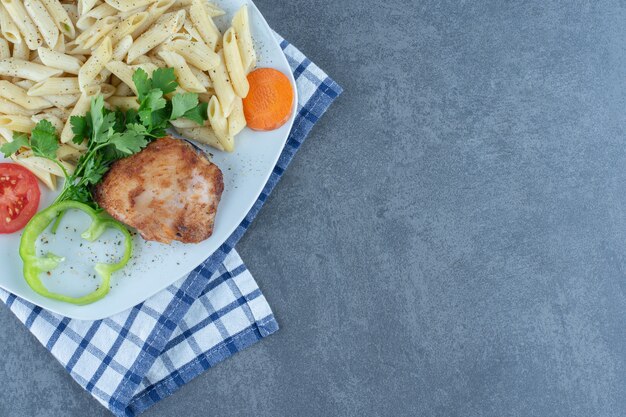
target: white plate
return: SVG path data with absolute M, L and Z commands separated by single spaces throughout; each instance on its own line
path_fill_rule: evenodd
M 38 295 L 27 285 L 22 276 L 22 262 L 18 254 L 19 234 L 0 235 L 0 287 L 49 310 L 68 317 L 89 320 L 105 318 L 136 305 L 165 288 L 194 269 L 222 245 L 244 218 L 260 194 L 272 171 L 283 148 L 294 121 L 297 103 L 296 94 L 292 116 L 288 122 L 279 129 L 271 132 L 257 132 L 246 129 L 236 137 L 236 151 L 230 154 L 210 149 L 214 161 L 223 172 L 225 188 L 216 216 L 214 233 L 209 239 L 199 244 L 179 244 L 165 245 L 144 241 L 139 236 L 134 237 L 134 257 L 125 269 L 113 275 L 111 291 L 104 299 L 89 305 L 78 306 L 49 299 Z M 67 257 L 66 263 L 53 271 L 51 277 L 41 276 L 50 290 L 76 296 L 94 290 L 100 278 L 94 280 L 92 267 L 96 258 L 104 259 L 118 239 L 114 231 L 106 232 L 98 243 L 91 244 L 79 238 L 87 223 L 84 215 L 75 212 L 68 214 L 54 240 L 51 235 L 47 244 L 40 243 L 40 248 Z M 215 2 L 226 11 L 226 15 L 215 20 L 222 31 L 227 27 L 235 11 L 245 4 L 249 4 L 250 22 L 259 60 L 257 66 L 276 68 L 288 76 L 295 90 L 295 82 L 286 59 L 264 18 L 252 2 L 241 0 L 219 0 Z M 55 196 L 41 185 L 42 193 L 41 209 L 48 206 Z

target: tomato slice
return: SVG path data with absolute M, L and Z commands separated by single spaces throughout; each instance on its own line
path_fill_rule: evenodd
M 12 233 L 22 229 L 35 214 L 38 208 L 40 199 L 40 191 L 36 177 L 29 171 L 25 168 L 19 165 L 11 163 L 0 163 L 0 234 Z

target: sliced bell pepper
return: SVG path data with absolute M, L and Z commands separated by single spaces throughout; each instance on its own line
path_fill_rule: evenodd
M 128 263 L 132 254 L 132 237 L 124 225 L 111 218 L 105 213 L 97 211 L 85 204 L 73 201 L 63 201 L 54 204 L 33 217 L 23 231 L 21 239 L 19 252 L 24 264 L 24 278 L 31 288 L 42 296 L 78 305 L 90 304 L 104 297 L 110 291 L 110 280 L 112 273 L 121 269 Z M 95 241 L 108 228 L 118 229 L 124 236 L 124 253 L 120 261 L 114 264 L 98 263 L 93 267 L 101 278 L 101 283 L 95 291 L 80 297 L 73 297 L 49 291 L 43 284 L 40 278 L 41 273 L 50 271 L 57 267 L 65 258 L 49 253 L 42 257 L 36 255 L 36 243 L 38 238 L 52 222 L 68 209 L 76 209 L 84 212 L 89 215 L 92 221 L 88 229 L 80 236 L 89 241 Z

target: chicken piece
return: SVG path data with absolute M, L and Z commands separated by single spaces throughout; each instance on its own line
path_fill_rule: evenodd
M 223 176 L 219 168 L 185 141 L 168 137 L 155 140 L 139 153 L 114 163 L 94 192 L 95 201 L 116 219 L 136 229 L 144 239 L 165 243 L 175 240 L 185 243 L 195 243 L 203 241 L 212 235 L 216 212 L 223 190 Z

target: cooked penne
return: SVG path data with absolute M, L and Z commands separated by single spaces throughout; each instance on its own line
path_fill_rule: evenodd
M 66 12 L 71 21 L 73 26 L 75 26 L 77 21 L 79 17 L 77 6 L 76 4 L 70 3 L 62 3 L 61 5 L 62 7 Z
M 18 77 L 38 82 L 50 77 L 59 75 L 63 72 L 57 69 L 51 68 L 38 64 L 15 58 L 6 58 L 0 60 L 0 75 Z
M 243 103 L 241 98 L 236 98 L 232 111 L 228 118 L 228 131 L 230 137 L 234 137 L 243 130 L 246 126 L 246 121 L 243 109 Z
M 249 85 L 244 68 L 237 43 L 237 37 L 233 28 L 231 27 L 225 32 L 223 39 L 223 54 L 231 83 L 235 92 L 239 97 L 244 98 L 248 95 Z
M 134 96 L 135 94 L 131 88 L 125 83 L 121 82 L 120 84 L 116 86 L 116 90 L 115 91 L 114 96 L 123 97 Z
M 142 6 L 145 6 L 153 2 L 155 0 L 105 0 L 107 3 L 116 9 L 121 11 L 126 12 L 136 9 Z
M 206 71 L 219 65 L 219 59 L 216 53 L 202 41 L 191 41 L 178 39 L 167 43 L 166 47 L 171 50 L 182 56 L 187 62 L 203 71 Z
M 75 29 L 73 20 L 69 17 L 68 10 L 57 0 L 41 0 L 58 29 L 66 36 L 71 39 L 74 39 L 75 35 Z M 77 7 L 74 5 L 66 5 L 71 6 Z
M 51 95 L 43 96 L 42 98 L 49 102 L 56 107 L 61 108 L 67 108 L 73 105 L 79 100 L 80 94 L 74 94 L 72 95 Z
M 112 55 L 112 48 L 110 38 L 106 37 L 102 43 L 93 52 L 91 56 L 79 70 L 78 79 L 81 91 L 85 92 L 85 89 L 105 67 L 108 62 L 111 61 Z
M 30 80 L 24 79 L 23 80 L 17 81 L 13 81 L 13 84 L 25 90 L 27 90 L 35 84 L 35 82 Z
M 59 135 L 63 129 L 64 123 L 60 118 L 55 115 L 47 113 L 34 114 L 36 115 L 31 116 L 31 120 L 36 124 L 42 120 L 47 120 L 52 123 L 56 130 Z
M 23 116 L 29 116 L 35 113 L 37 110 L 29 110 L 11 101 L 4 98 L 0 98 L 0 113 L 5 114 L 13 114 Z
M 78 0 L 77 4 L 78 16 L 82 16 L 86 14 L 97 4 L 97 0 Z
M 209 70 L 208 72 L 220 103 L 224 116 L 228 117 L 232 110 L 236 97 L 237 97 L 230 82 L 228 73 L 224 61 L 222 51 L 218 51 L 218 55 L 220 59 L 220 64 L 215 68 Z
M 17 26 L 8 13 L 2 3 L 0 3 L 0 32 L 5 39 L 14 44 L 22 42 L 21 35 Z
M 0 127 L 5 128 L 11 130 L 15 132 L 19 132 L 30 133 L 36 124 L 28 116 L 12 115 L 0 115 Z
M 70 112 L 71 111 L 66 108 L 50 107 L 52 108 L 45 109 L 40 112 L 40 113 L 45 114 L 49 114 L 57 117 L 63 120 L 66 120 L 70 113 Z
M 39 97 L 52 95 L 56 95 L 79 94 L 81 91 L 79 87 L 78 78 L 76 77 L 51 77 L 34 85 L 28 90 L 27 95 L 32 96 Z
M 89 86 L 82 92 L 72 111 L 68 117 L 61 134 L 60 139 L 62 143 L 66 143 L 70 142 L 71 146 L 78 148 L 71 140 L 73 136 L 72 128 L 70 122 L 72 116 L 81 116 L 87 113 L 89 110 L 92 97 L 100 93 L 100 86 Z
M 57 159 L 64 161 L 77 162 L 81 155 L 81 151 L 66 144 L 61 144 L 57 152 Z
M 148 16 L 145 21 L 141 24 L 132 32 L 133 39 L 136 39 L 142 34 L 155 22 L 169 9 L 171 8 L 175 1 L 176 0 L 158 0 L 151 4 L 146 11 L 148 12 Z
M 0 81 L 0 97 L 11 101 L 28 110 L 41 110 L 47 108 L 52 107 L 50 103 L 44 99 L 39 97 L 32 97 L 27 94 L 27 91 L 14 84 L 4 80 Z
M 186 138 L 211 146 L 219 150 L 224 150 L 224 148 L 211 128 L 204 126 L 205 127 L 183 128 L 176 128 L 177 132 Z
M 132 78 L 134 71 L 132 67 L 123 62 L 119 61 L 110 61 L 106 66 L 107 69 L 118 78 L 132 90 L 134 95 L 138 94 L 134 84 Z
M 59 32 L 58 40 L 57 41 L 53 49 L 55 51 L 64 54 L 65 52 L 65 35 L 61 32 Z
M 106 17 L 117 15 L 118 11 L 106 3 L 102 3 L 89 11 L 88 13 L 81 15 L 77 21 L 76 26 L 83 31 L 87 30 L 98 22 L 98 20 L 102 19 Z
M 17 157 L 22 160 L 27 160 L 31 163 L 38 168 L 51 174 L 58 177 L 64 177 L 63 170 L 54 162 L 48 159 L 40 157 L 34 156 L 32 149 L 21 153 Z M 71 174 L 76 170 L 74 165 L 64 161 L 60 161 L 60 162 L 68 173 Z
M 148 12 L 141 12 L 130 16 L 117 24 L 111 31 L 110 35 L 111 41 L 114 45 L 121 40 L 127 36 L 131 35 L 140 25 L 142 25 L 149 16 Z M 132 41 L 132 35 L 131 38 Z
M 7 40 L 2 38 L 0 38 L 0 59 L 9 58 L 11 57 L 11 53 L 9 48 L 9 44 Z
M 189 119 L 183 118 L 178 118 L 180 119 L 171 120 L 170 123 L 176 128 L 188 128 L 201 127 L 194 121 Z
M 214 51 L 221 36 L 219 30 L 209 15 L 208 17 L 201 0 L 193 0 L 189 10 L 190 10 L 190 17 L 196 29 L 206 44 Z
M 206 89 L 190 69 L 183 57 L 174 52 L 163 50 L 158 55 L 167 63 L 168 67 L 174 68 L 178 83 L 185 90 L 191 92 L 198 92 L 196 93 L 206 92 Z
M 25 158 L 20 156 L 12 155 L 11 158 L 14 162 L 25 167 L 31 172 L 51 190 L 56 190 L 56 176 L 54 176 L 48 172 L 40 169 L 40 168 L 33 164 L 30 158 Z
M 57 44 L 60 32 L 43 4 L 40 0 L 24 0 L 23 4 L 30 17 L 39 31 L 47 45 L 52 49 Z
M 131 35 L 127 35 L 123 38 L 113 47 L 111 61 L 122 61 L 126 56 L 128 51 L 131 46 L 133 41 Z M 112 73 L 105 67 L 100 73 L 98 77 L 102 80 L 106 80 Z
M 65 53 L 69 55 L 87 55 L 91 53 L 91 50 L 88 48 L 83 47 L 83 46 L 78 44 L 74 41 L 73 41 L 66 43 L 66 49 Z
M 113 96 L 108 98 L 107 102 L 115 109 L 119 108 L 124 111 L 131 109 L 137 110 L 139 107 L 139 103 L 137 97 L 133 96 L 127 97 Z
M 208 105 L 208 118 L 211 126 L 220 144 L 221 144 L 225 151 L 230 152 L 234 151 L 234 138 L 229 133 L 228 122 L 225 116 L 219 100 L 216 96 L 213 96 Z
M 44 65 L 64 71 L 64 72 L 77 75 L 83 63 L 79 59 L 74 56 L 69 55 L 43 47 L 37 48 L 39 57 Z
M 89 49 L 99 44 L 105 36 L 107 36 L 119 21 L 119 17 L 115 16 L 108 16 L 99 20 L 90 28 L 76 37 L 75 42 L 85 48 Z
M 185 19 L 185 10 L 180 10 L 179 12 L 171 13 L 165 15 L 151 28 L 144 33 L 137 39 L 135 41 L 128 52 L 127 61 L 128 63 L 132 63 L 138 57 L 145 54 L 149 51 L 167 40 L 175 33 L 179 31 L 183 24 Z
M 213 87 L 211 80 L 207 73 L 204 72 L 197 68 L 192 65 L 189 65 L 189 68 L 194 76 L 197 78 L 205 89 L 205 93 L 208 89 Z
M 12 57 L 14 58 L 23 60 L 28 61 L 30 60 L 30 51 L 27 46 L 25 42 L 21 42 L 18 44 L 14 44 L 13 46 L 13 50 Z
M 100 94 L 102 94 L 105 100 L 109 98 L 114 95 L 116 88 L 110 84 L 102 84 L 98 87 L 100 87 Z
M 23 39 L 30 50 L 36 50 L 41 44 L 41 39 L 36 27 L 29 16 L 21 0 L 1 0 L 1 2 L 19 30 Z
M 232 27 L 234 28 L 237 38 L 237 42 L 244 70 L 246 74 L 252 70 L 256 65 L 256 54 L 253 43 L 250 29 L 248 9 L 246 5 L 243 5 L 237 12 L 233 18 L 232 23 Z

